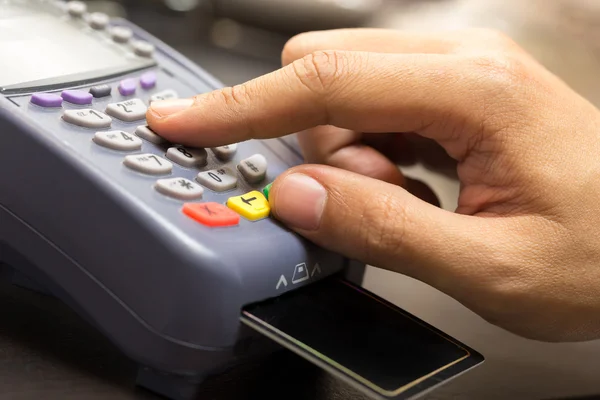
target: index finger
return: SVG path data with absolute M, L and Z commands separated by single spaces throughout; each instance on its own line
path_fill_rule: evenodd
M 330 125 L 362 132 L 418 132 L 438 125 L 440 129 L 428 129 L 437 141 L 456 140 L 456 133 L 453 124 L 460 124 L 464 136 L 457 138 L 468 143 L 468 130 L 479 131 L 485 114 L 491 112 L 480 99 L 486 96 L 486 102 L 498 92 L 498 79 L 504 84 L 502 74 L 490 74 L 496 66 L 487 65 L 476 58 L 454 55 L 383 54 L 339 51 L 318 51 L 302 58 L 281 69 L 243 84 L 200 95 L 195 98 L 170 102 L 153 102 L 147 116 L 150 127 L 163 137 L 177 143 L 202 147 L 213 147 L 247 140 L 279 137 L 321 125 Z

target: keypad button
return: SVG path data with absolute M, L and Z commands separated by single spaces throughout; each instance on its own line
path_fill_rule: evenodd
M 101 30 L 105 29 L 108 25 L 110 21 L 110 17 L 106 14 L 99 12 L 95 12 L 88 16 L 88 23 L 92 28 L 97 30 Z
M 176 99 L 180 98 L 175 90 L 167 89 L 169 90 L 162 91 L 158 93 L 157 93 L 150 98 L 150 102 Z
M 37 93 L 32 95 L 31 99 L 31 103 L 43 107 L 54 108 L 58 108 L 62 106 L 63 100 L 61 96 L 55 94 L 47 93 Z
M 221 192 L 233 189 L 237 186 L 237 178 L 234 172 L 225 167 L 217 169 L 201 172 L 197 175 L 196 179 L 199 183 L 208 188 L 212 190 L 217 192 Z
M 79 110 L 65 110 L 62 117 L 66 122 L 86 128 L 97 129 L 107 128 L 111 126 L 112 120 L 109 116 L 101 112 L 91 109 L 83 109 Z
M 139 137 L 152 143 L 157 144 L 161 144 L 166 143 L 166 140 L 158 135 L 147 126 L 138 126 L 135 131 L 135 134 Z
M 122 131 L 102 131 L 96 133 L 93 139 L 94 142 L 99 145 L 113 150 L 124 151 L 135 151 L 141 149 L 142 145 L 141 139 L 129 133 Z
M 133 79 L 126 79 L 122 81 L 121 81 L 118 88 L 121 95 L 125 96 L 129 96 L 135 94 L 137 88 L 137 84 L 135 80 Z
M 132 155 L 125 157 L 124 164 L 129 168 L 145 174 L 154 175 L 161 175 L 170 173 L 172 170 L 172 163 L 160 157 L 153 154 L 139 154 L 137 155 Z
M 91 93 L 80 90 L 66 90 L 61 93 L 62 98 L 66 101 L 73 104 L 80 105 L 87 105 L 92 103 L 93 97 Z
M 268 185 L 263 188 L 263 194 L 268 201 L 270 193 L 273 183 L 269 183 Z
M 244 178 L 250 183 L 256 183 L 260 182 L 265 179 L 267 170 L 267 160 L 262 154 L 256 154 L 252 156 L 243 160 L 239 163 L 237 168 L 241 173 Z
M 140 84 L 142 88 L 147 90 L 155 87 L 157 82 L 157 77 L 156 73 L 152 72 L 147 72 L 140 77 Z
M 237 150 L 237 144 L 231 144 L 229 145 L 228 145 L 212 148 L 211 149 L 217 158 L 222 161 L 227 161 L 229 160 L 236 154 Z
M 253 191 L 246 194 L 229 198 L 227 202 L 227 206 L 249 220 L 254 221 L 268 217 L 270 212 L 270 207 L 269 203 L 262 193 L 258 191 Z
M 107 85 L 98 85 L 100 86 L 95 86 L 91 88 L 89 92 L 93 97 L 98 98 L 106 97 L 110 95 L 112 91 L 112 90 L 111 86 Z
M 135 41 L 133 44 L 133 49 L 135 53 L 136 54 L 141 57 L 150 57 L 154 54 L 155 46 L 150 43 L 145 41 L 139 40 L 140 41 Z
M 139 99 L 130 99 L 132 100 L 121 101 L 123 102 L 109 104 L 106 109 L 107 114 L 122 121 L 128 122 L 132 122 L 142 120 L 146 117 L 147 108 L 143 101 Z
M 235 212 L 224 205 L 217 203 L 185 203 L 182 210 L 185 215 L 204 225 L 211 227 L 219 227 L 234 226 L 239 224 L 240 216 Z
M 71 1 L 67 3 L 67 10 L 70 15 L 74 17 L 82 17 L 87 11 L 87 6 L 84 2 L 80 1 Z
M 118 26 L 111 28 L 110 35 L 114 42 L 124 44 L 122 43 L 126 43 L 132 38 L 133 34 L 132 30 L 128 28 L 119 26 Z
M 200 199 L 204 193 L 204 189 L 201 186 L 194 182 L 184 178 L 172 178 L 168 179 L 164 179 L 158 180 L 155 186 L 156 190 L 165 195 L 182 200 L 189 200 Z
M 167 150 L 166 157 L 174 162 L 187 168 L 202 167 L 207 164 L 207 153 L 205 149 L 188 148 L 181 146 L 175 146 L 177 147 L 172 147 Z

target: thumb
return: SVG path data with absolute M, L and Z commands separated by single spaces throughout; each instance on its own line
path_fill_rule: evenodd
M 458 292 L 475 279 L 481 285 L 481 279 L 485 279 L 485 265 L 489 263 L 489 254 L 485 254 L 484 249 L 492 251 L 497 234 L 502 234 L 491 218 L 476 217 L 457 214 L 441 209 L 414 196 L 401 187 L 344 170 L 320 165 L 302 165 L 289 170 L 277 178 L 270 189 L 269 201 L 271 205 L 273 216 L 295 231 L 318 245 L 369 265 L 394 271 L 416 278 L 451 295 L 462 297 Z

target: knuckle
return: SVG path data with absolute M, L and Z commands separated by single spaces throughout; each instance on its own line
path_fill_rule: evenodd
M 488 90 L 506 92 L 507 88 L 514 92 L 514 88 L 520 88 L 532 78 L 532 73 L 524 60 L 517 56 L 512 56 L 505 53 L 488 54 L 478 55 L 470 58 L 470 62 L 473 66 L 479 80 L 483 82 Z
M 408 220 L 405 208 L 401 205 L 396 197 L 391 194 L 385 194 L 380 196 L 372 201 L 365 204 L 362 221 L 363 226 L 361 230 L 364 234 L 364 249 L 368 259 L 380 259 L 384 256 L 387 261 L 394 260 L 401 255 L 405 240 Z
M 249 94 L 248 92 L 248 88 L 246 84 L 241 84 L 233 86 L 224 88 L 221 90 L 214 92 L 213 91 L 214 95 L 219 96 L 226 106 L 239 108 L 237 107 L 243 106 L 248 103 Z
M 327 94 L 331 92 L 347 63 L 347 57 L 343 52 L 335 51 L 317 51 L 303 57 L 293 62 L 293 69 L 297 78 L 303 86 L 320 95 Z

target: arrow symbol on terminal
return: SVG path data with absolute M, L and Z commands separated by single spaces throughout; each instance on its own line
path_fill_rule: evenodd
M 316 263 L 311 274 L 311 278 L 312 277 L 318 272 L 320 275 L 321 273 L 322 272 L 319 264 L 317 263 Z
M 288 284 L 286 279 L 284 275 L 281 275 L 281 276 L 277 284 L 276 289 L 277 290 L 279 289 L 282 284 L 283 284 L 286 288 Z
M 241 197 L 242 202 L 246 203 L 247 205 L 251 206 L 251 202 L 254 200 L 256 200 L 256 197 L 253 197 L 249 199 L 244 199 L 246 198 Z

